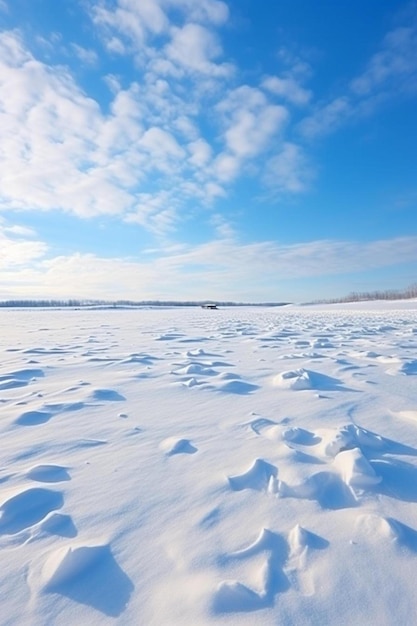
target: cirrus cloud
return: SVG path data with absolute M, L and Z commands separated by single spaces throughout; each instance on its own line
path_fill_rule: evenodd
M 364 267 L 377 269 L 414 262 L 417 245 L 417 237 L 405 237 L 361 243 L 357 242 L 324 240 L 284 245 L 274 242 L 239 243 L 235 238 L 234 233 L 221 217 L 216 217 L 215 222 L 220 238 L 193 247 L 184 245 L 150 251 L 148 259 L 108 258 L 91 254 L 76 254 L 51 258 L 41 257 L 47 251 L 35 246 L 15 248 L 10 257 L 21 255 L 22 267 L 16 272 L 9 262 L 2 274 L 5 294 L 9 291 L 18 297 L 66 297 L 145 300 L 152 299 L 169 300 L 205 299 L 209 296 L 217 299 L 242 301 L 251 297 L 266 300 L 271 300 L 271 293 L 279 293 L 287 281 L 328 276 L 339 276 L 362 271 Z M 271 290 L 271 281 L 277 288 Z

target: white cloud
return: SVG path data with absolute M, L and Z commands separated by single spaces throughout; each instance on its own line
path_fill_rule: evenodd
M 115 0 L 115 2 L 109 2 L 105 0 L 100 0 L 91 4 L 91 10 L 95 23 L 99 25 L 113 28 L 132 40 L 138 40 L 142 43 L 147 36 L 167 32 L 171 19 L 171 12 L 182 14 L 184 21 L 206 24 L 221 25 L 227 21 L 229 14 L 227 4 L 219 0 L 139 0 Z
M 224 197 L 227 195 L 225 190 L 222 186 L 217 183 L 213 182 L 208 182 L 203 185 L 201 196 L 202 194 L 202 200 L 204 200 L 208 203 L 210 203 L 217 198 Z
M 300 81 L 310 78 L 313 72 L 311 62 L 317 55 L 313 48 L 307 49 L 299 51 L 295 51 L 293 47 L 289 48 L 281 45 L 277 51 L 277 57 L 280 62 L 280 64 L 287 68 L 285 72 L 286 76 L 290 76 Z M 309 63 L 304 59 L 308 57 Z
M 150 159 L 150 163 L 154 170 L 158 171 L 170 176 L 174 175 L 177 171 L 181 170 L 183 160 L 185 153 L 174 137 L 166 131 L 160 128 L 153 127 L 146 131 L 140 141 L 140 145 L 148 155 Z
M 276 95 L 296 105 L 306 105 L 310 100 L 312 96 L 312 92 L 303 88 L 293 77 L 287 77 L 269 76 L 264 78 L 261 85 L 263 89 L 267 90 Z
M 219 0 L 136 0 L 118 0 L 114 3 L 103 0 L 91 4 L 91 14 L 95 25 L 104 37 L 107 47 L 111 52 L 136 55 L 136 61 L 141 65 L 151 62 L 154 72 L 180 77 L 182 72 L 195 72 L 218 77 L 230 75 L 231 66 L 227 64 L 218 64 L 213 62 L 222 52 L 220 42 L 211 27 L 223 24 L 228 19 L 228 6 Z M 153 40 L 157 35 L 160 39 L 158 48 L 153 46 Z M 161 40 L 165 42 L 165 47 L 161 46 Z
M 196 123 L 188 116 L 184 115 L 180 115 L 175 119 L 173 119 L 172 128 L 183 137 L 188 140 L 203 141 L 202 139 L 198 139 L 199 137 L 199 130 Z
M 118 90 L 118 82 L 112 79 L 112 87 L 116 90 L 108 115 L 103 115 L 97 103 L 85 95 L 65 69 L 50 67 L 35 60 L 25 48 L 17 33 L 3 33 L 0 37 L 0 123 L 2 185 L 0 191 L 0 206 L 6 209 L 47 210 L 63 210 L 84 218 L 102 214 L 122 215 L 138 211 L 137 194 L 146 189 L 146 181 L 154 182 L 160 176 L 159 186 L 179 188 L 182 182 L 199 183 L 195 196 L 200 198 L 203 187 L 211 182 L 207 167 L 211 157 L 211 147 L 200 135 L 195 120 L 194 105 L 173 94 L 167 82 L 159 79 L 147 87 L 133 83 L 126 89 Z M 191 137 L 188 163 L 186 151 L 179 141 L 179 135 Z M 153 220 L 152 230 L 157 222 L 164 224 L 167 207 L 160 207 L 163 217 Z M 184 168 L 189 168 L 182 181 L 177 179 L 174 186 L 172 177 L 180 174 Z M 179 211 L 179 203 L 174 201 L 174 190 L 169 203 Z
M 417 237 L 407 237 L 363 243 L 344 241 L 317 241 L 288 245 L 271 242 L 240 244 L 229 237 L 204 244 L 171 256 L 159 259 L 155 264 L 162 276 L 174 270 L 180 275 L 182 270 L 187 269 L 187 276 L 192 275 L 192 268 L 196 267 L 202 283 L 203 290 L 199 292 L 204 298 L 203 292 L 207 284 L 216 285 L 221 297 L 227 298 L 227 292 L 231 294 L 238 299 L 247 285 L 255 292 L 257 285 L 261 285 L 266 299 L 271 292 L 271 287 L 278 279 L 292 280 L 330 275 L 340 275 L 396 265 L 416 261 Z
M 59 74 L 37 61 L 23 49 L 21 41 L 16 34 L 6 33 L 0 37 L 0 99 L 1 103 L 0 124 L 0 136 L 3 149 L 0 164 L 2 173 L 1 204 L 9 208 L 57 209 L 63 208 L 81 215 L 91 212 L 90 197 L 82 195 L 80 189 L 93 178 L 95 142 L 103 122 L 98 106 L 94 101 L 88 98 L 77 88 L 69 74 L 60 68 Z M 120 191 L 116 188 L 107 181 L 107 190 L 114 195 Z M 96 188 L 97 199 L 94 204 L 101 205 L 100 196 L 105 191 Z M 69 184 L 73 185 L 71 204 L 67 203 Z
M 124 55 L 128 53 L 128 51 L 121 39 L 115 36 L 111 36 L 106 43 L 108 51 L 112 53 L 120 55 Z
M 160 79 L 141 86 L 134 82 L 126 89 L 120 90 L 117 80 L 110 81 L 115 93 L 108 115 L 103 115 L 95 101 L 87 97 L 63 68 L 51 68 L 37 61 L 25 50 L 19 37 L 15 33 L 4 35 L 0 40 L 5 52 L 0 59 L 2 66 L 0 75 L 1 91 L 0 135 L 3 151 L 0 161 L 2 172 L 2 187 L 0 191 L 0 206 L 9 209 L 46 210 L 63 210 L 82 217 L 106 214 L 135 216 L 136 221 L 155 233 L 158 223 L 162 229 L 176 222 L 182 201 L 195 197 L 204 203 L 225 193 L 208 169 L 213 156 L 211 145 L 200 136 L 195 116 L 195 105 L 173 94 L 168 83 Z M 155 192 L 156 204 L 150 221 L 145 203 L 136 200 L 149 188 L 149 182 L 154 189 L 172 188 L 168 199 L 165 195 L 165 204 L 160 203 L 161 194 Z M 180 142 L 182 137 L 193 139 L 183 146 Z M 15 67 L 5 64 L 7 58 Z M 144 211 L 143 219 L 138 213 Z
M 225 97 L 216 106 L 216 110 L 221 113 L 227 115 L 227 114 L 232 115 L 243 108 L 250 110 L 258 110 L 263 108 L 268 102 L 264 93 L 257 88 L 246 85 L 242 85 L 229 91 Z
M 120 78 L 117 76 L 112 74 L 108 74 L 103 77 L 103 80 L 113 94 L 115 94 L 120 91 L 121 91 L 122 87 L 121 88 Z
M 232 241 L 235 240 L 236 234 L 235 229 L 230 222 L 226 220 L 224 216 L 220 214 L 213 214 L 210 221 L 215 229 L 216 234 L 219 239 Z
M 371 242 L 321 241 L 284 245 L 272 242 L 241 244 L 233 239 L 233 229 L 222 219 L 212 218 L 221 238 L 192 247 L 183 245 L 150 252 L 148 260 L 110 259 L 90 254 L 77 254 L 67 257 L 63 256 L 41 260 L 42 249 L 34 247 L 9 248 L 8 260 L 2 275 L 4 290 L 14 297 L 60 297 L 64 298 L 75 297 L 112 299 L 122 298 L 139 299 L 203 299 L 210 297 L 225 299 L 270 299 L 274 297 L 274 286 L 279 284 L 281 294 L 284 289 L 293 290 L 290 281 L 315 277 L 345 274 L 392 266 L 415 261 L 417 237 L 404 237 Z M 35 264 L 13 271 L 15 259 L 25 260 L 29 263 L 34 258 L 38 259 Z M 170 220 L 170 216 L 162 214 L 157 218 Z
M 212 150 L 210 145 L 204 140 L 200 138 L 195 141 L 189 143 L 187 147 L 191 155 L 189 159 L 190 163 L 198 167 L 202 167 L 206 165 L 211 159 L 212 155 Z
M 43 242 L 35 240 L 26 240 L 27 237 L 33 238 L 35 234 L 32 230 L 22 226 L 5 224 L 3 220 L 0 224 L 0 268 L 2 271 L 15 269 L 19 270 L 37 259 L 44 257 L 47 251 L 47 245 Z
M 167 28 L 168 21 L 165 13 L 158 2 L 155 0 L 142 0 L 138 2 L 135 0 L 119 0 L 119 6 L 137 17 L 144 28 L 153 33 L 159 34 Z
M 287 193 L 298 193 L 306 191 L 311 181 L 314 177 L 314 172 L 302 148 L 298 145 L 288 142 L 284 142 L 281 152 L 269 159 L 266 169 L 265 177 L 269 187 L 275 191 Z
M 141 119 L 143 112 L 140 102 L 140 89 L 138 84 L 134 82 L 129 87 L 127 90 L 120 90 L 116 94 L 111 106 L 112 112 L 115 118 L 128 118 L 130 124 L 132 119 Z
M 278 89 L 289 103 L 300 103 L 307 96 L 294 77 L 277 79 L 263 89 L 244 85 L 231 89 L 227 87 L 232 66 L 224 62 L 221 42 L 215 29 L 228 20 L 227 4 L 216 0 L 103 0 L 89 3 L 100 34 L 110 41 L 117 39 L 125 51 L 141 57 L 136 81 L 126 85 L 116 73 L 102 77 L 110 88 L 109 101 L 103 108 L 80 87 L 68 68 L 41 63 L 27 49 L 18 32 L 0 34 L 0 128 L 2 185 L 0 189 L 0 210 L 63 211 L 83 218 L 110 214 L 135 222 L 154 233 L 159 229 L 162 236 L 187 217 L 197 203 L 212 211 L 210 203 L 226 194 L 228 186 L 242 175 L 260 175 L 259 181 L 273 181 L 273 188 L 298 193 L 303 184 L 302 150 L 289 152 L 284 134 L 290 118 L 290 107 L 275 104 Z M 73 43 L 72 50 L 87 61 L 95 62 L 93 51 Z M 155 73 L 158 65 L 165 67 L 168 77 Z M 274 169 L 278 176 L 267 175 Z
M 276 134 L 282 131 L 289 116 L 287 109 L 283 106 L 270 104 L 264 93 L 256 88 L 243 85 L 229 92 L 227 96 L 216 106 L 216 110 L 222 114 L 225 131 L 224 135 L 226 146 L 231 152 L 240 157 L 253 156 L 259 153 L 275 140 Z
M 91 8 L 93 19 L 97 27 L 104 27 L 108 32 L 110 28 L 117 31 L 128 40 L 134 49 L 140 48 L 144 45 L 148 36 L 154 34 L 159 34 L 166 30 L 168 23 L 167 17 L 157 2 L 153 0 L 141 0 L 139 3 L 134 0 L 118 0 L 114 9 L 105 2 L 94 3 Z M 107 41 L 111 42 L 114 41 L 114 35 L 110 34 Z M 113 42 L 112 49 L 116 52 L 115 48 Z M 123 46 L 121 51 L 125 51 Z
M 4 233 L 8 235 L 13 235 L 19 237 L 36 237 L 36 232 L 31 228 L 25 226 L 17 225 L 7 226 L 6 224 L 3 228 Z
M 384 39 L 381 49 L 370 60 L 364 72 L 352 81 L 351 88 L 356 95 L 363 96 L 379 88 L 406 88 L 403 80 L 409 81 L 417 79 L 417 22 L 410 26 L 400 27 L 388 33 Z
M 350 118 L 355 114 L 355 108 L 350 98 L 343 95 L 343 97 L 338 97 L 324 105 L 317 107 L 313 114 L 303 119 L 299 125 L 299 129 L 303 135 L 309 138 L 313 138 L 319 135 L 331 134 Z
M 213 164 L 213 170 L 218 180 L 224 183 L 232 182 L 238 175 L 241 167 L 241 162 L 236 156 L 222 152 L 215 160 Z
M 163 235 L 172 230 L 178 219 L 177 212 L 179 202 L 173 195 L 171 191 L 161 189 L 152 193 L 141 193 L 137 195 L 137 198 L 130 212 L 126 214 L 125 219 L 126 223 L 139 224 L 148 230 L 158 235 Z
M 212 62 L 222 54 L 222 49 L 219 41 L 217 37 L 213 32 L 198 24 L 189 23 L 181 28 L 174 27 L 171 31 L 171 40 L 165 49 L 167 57 L 175 64 L 179 66 L 185 71 L 196 72 L 216 77 L 226 77 L 230 75 L 232 70 L 231 66 L 225 63 L 221 64 Z
M 166 0 L 163 2 L 167 7 L 182 8 L 190 21 L 196 21 L 202 23 L 211 23 L 216 25 L 220 25 L 226 22 L 229 16 L 229 10 L 227 4 L 219 0 Z
M 1 50 L 1 61 L 7 66 L 11 68 L 19 67 L 20 66 L 31 59 L 31 55 L 25 50 L 19 33 L 16 29 L 15 31 L 5 31 L 1 33 L 1 38 L 0 42 Z
M 85 48 L 75 43 L 71 43 L 71 49 L 75 55 L 79 58 L 81 62 L 87 65 L 93 66 L 97 64 L 98 60 L 98 56 L 95 50 Z
M 252 111 L 247 108 L 243 107 L 234 113 L 231 125 L 225 133 L 226 144 L 229 150 L 239 157 L 244 158 L 258 155 L 261 152 L 271 143 L 276 133 L 281 130 L 288 117 L 288 114 L 285 108 L 275 105 L 266 105 L 258 110 Z
M 261 154 L 267 153 L 279 143 L 285 126 L 289 118 L 288 110 L 284 106 L 271 104 L 265 94 L 259 89 L 244 85 L 230 91 L 225 98 L 217 104 L 216 111 L 220 114 L 219 121 L 223 128 L 222 138 L 225 146 L 224 151 L 216 156 L 213 166 L 213 170 L 220 181 L 231 181 L 237 177 L 248 162 L 256 159 Z
M 40 258 L 45 254 L 47 247 L 43 242 L 34 242 L 10 240 L 6 240 L 2 237 L 0 237 L 0 243 L 1 247 L 0 254 L 0 268 L 3 269 L 12 268 L 25 265 L 30 261 Z
M 160 128 L 153 127 L 147 130 L 143 135 L 140 141 L 141 144 L 150 154 L 158 159 L 174 158 L 181 159 L 184 155 L 184 150 L 179 145 L 171 134 Z

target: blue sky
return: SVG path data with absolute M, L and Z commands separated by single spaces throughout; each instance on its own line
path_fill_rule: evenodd
M 0 0 L 0 299 L 35 298 L 222 299 L 244 301 L 300 301 L 341 296 L 353 291 L 404 288 L 417 280 L 417 3 L 394 0 L 269 0 L 5 0 Z

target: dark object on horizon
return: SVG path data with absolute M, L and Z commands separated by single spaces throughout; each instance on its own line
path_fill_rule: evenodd
M 202 305 L 202 308 L 207 309 L 216 309 L 218 308 L 216 304 L 212 303 L 207 303 Z

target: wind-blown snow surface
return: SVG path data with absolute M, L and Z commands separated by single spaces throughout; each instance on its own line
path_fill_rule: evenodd
M 0 382 L 1 448 L 0 481 L 1 623 L 38 625 L 117 624 L 140 626 L 229 625 L 416 625 L 417 614 L 417 302 L 328 307 L 235 308 L 212 311 L 191 308 L 143 310 L 1 310 Z

